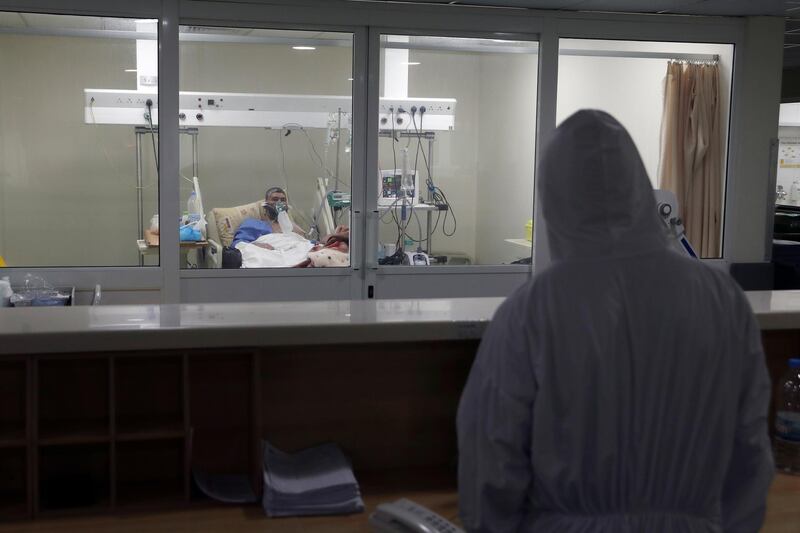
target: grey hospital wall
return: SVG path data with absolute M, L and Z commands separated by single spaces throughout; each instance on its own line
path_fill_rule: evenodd
M 291 204 L 308 217 L 318 207 L 315 198 L 316 178 L 324 174 L 305 136 L 299 130 L 282 137 L 280 129 L 221 127 L 217 128 L 201 128 L 198 141 L 200 158 L 199 174 L 205 209 L 234 206 L 262 199 L 266 188 L 273 186 L 288 187 Z M 351 95 L 352 49 L 347 47 L 319 47 L 313 52 L 296 51 L 285 45 L 214 43 L 181 43 L 181 90 L 289 94 Z M 332 144 L 325 150 L 325 129 L 309 129 L 308 133 L 330 172 L 335 173 L 336 146 Z M 350 182 L 350 154 L 345 152 L 347 131 L 343 131 L 340 158 L 340 177 L 349 191 Z M 191 177 L 191 145 L 188 137 L 181 140 L 181 172 L 186 177 Z M 187 197 L 192 186 L 183 179 L 181 185 L 183 202 Z M 281 155 L 281 138 L 285 155 L 286 177 L 284 177 Z
M 454 132 L 436 132 L 436 140 L 434 144 L 434 167 L 433 171 L 435 184 L 443 190 L 454 207 L 458 223 L 457 232 L 451 237 L 444 236 L 441 229 L 444 219 L 442 218 L 433 240 L 434 252 L 438 254 L 449 253 L 465 254 L 475 260 L 475 191 L 478 139 L 478 108 L 479 102 L 478 79 L 479 62 L 476 55 L 467 53 L 428 51 L 410 51 L 409 61 L 421 63 L 410 67 L 408 93 L 410 97 L 443 98 L 457 98 L 456 127 Z M 382 139 L 380 144 L 379 161 L 381 168 L 391 168 L 394 163 L 391 145 L 389 139 Z M 385 242 L 394 242 L 397 234 L 396 227 L 384 224 L 381 228 L 381 239 Z M 427 176 L 423 157 L 419 157 L 418 167 L 421 183 Z M 397 145 L 397 164 L 400 168 L 400 150 L 407 144 L 403 139 Z M 413 237 L 418 238 L 417 228 L 415 220 L 409 227 Z M 415 142 L 409 145 L 410 153 L 414 154 Z M 423 233 L 425 230 L 425 218 L 421 217 Z M 427 141 L 422 145 L 427 149 Z M 411 157 L 411 167 L 415 158 Z
M 136 76 L 123 70 L 136 67 L 135 44 L 129 40 L 0 35 L 0 61 L 4 74 L 0 80 L 0 147 L 0 253 L 14 266 L 109 266 L 138 264 L 134 134 L 132 127 L 84 124 L 83 88 L 134 89 Z M 516 198 L 519 164 L 513 159 L 523 136 L 507 123 L 500 128 L 491 127 L 494 113 L 515 116 L 517 109 L 505 105 L 520 80 L 507 63 L 515 58 L 432 52 L 413 52 L 422 64 L 410 72 L 410 96 L 458 98 L 457 132 L 439 134 L 436 145 L 436 180 L 455 207 L 459 230 L 450 238 L 438 231 L 434 241 L 436 251 L 463 253 L 484 263 L 514 259 L 499 236 L 521 236 L 525 213 L 507 217 L 508 228 L 490 228 L 491 206 L 501 203 L 506 211 L 515 208 L 506 202 Z M 350 93 L 351 48 L 323 47 L 308 55 L 285 46 L 213 43 L 181 43 L 181 89 L 235 92 L 329 94 Z M 256 128 L 201 128 L 199 139 L 200 179 L 206 210 L 250 202 L 262 197 L 265 187 L 284 184 L 278 131 Z M 282 138 L 292 204 L 308 215 L 315 209 L 315 177 L 323 174 L 301 131 Z M 143 138 L 144 224 L 157 212 L 157 186 L 150 136 Z M 182 136 L 181 173 L 191 178 L 190 138 Z M 325 156 L 325 130 L 308 130 L 321 156 Z M 341 151 L 341 176 L 349 183 L 350 156 Z M 335 147 L 328 147 L 326 164 L 333 172 Z M 391 166 L 384 141 L 381 152 L 381 165 Z M 181 181 L 183 203 L 190 192 L 189 182 Z M 529 210 L 528 202 L 519 202 L 518 209 Z M 504 71 L 515 83 L 504 83 Z M 508 146 L 516 142 L 515 150 L 509 153 Z
M 445 236 L 442 231 L 443 217 L 433 238 L 434 254 L 454 253 L 467 255 L 475 264 L 504 264 L 530 254 L 527 250 L 505 242 L 506 238 L 524 238 L 524 226 L 532 214 L 537 55 L 470 53 L 434 51 L 411 51 L 409 60 L 421 63 L 409 68 L 409 97 L 457 98 L 456 126 L 454 132 L 437 132 L 434 153 L 434 177 L 436 185 L 445 191 L 457 217 L 457 227 L 454 236 Z M 390 140 L 384 138 L 380 144 L 379 160 L 381 168 L 391 168 L 394 163 Z M 392 225 L 382 225 L 380 234 L 382 242 L 395 242 L 397 231 Z M 422 180 L 426 175 L 424 161 L 420 156 L 418 167 Z M 405 140 L 396 145 L 398 167 Z M 416 220 L 409 225 L 412 237 L 418 238 Z M 416 142 L 409 145 L 413 167 Z M 447 227 L 448 233 L 454 230 L 450 219 Z M 421 217 L 424 232 L 425 219 Z
M 115 266 L 138 265 L 137 234 L 135 135 L 132 127 L 84 124 L 83 88 L 135 89 L 135 74 L 124 71 L 136 67 L 134 40 L 4 35 L 0 37 L 0 172 L 0 253 L 12 266 Z M 181 45 L 181 90 L 323 94 L 349 94 L 352 50 L 348 48 L 322 48 L 304 56 L 286 46 L 193 43 Z M 284 185 L 277 131 L 257 128 L 202 128 L 199 136 L 200 178 L 206 209 L 231 206 L 260 199 L 268 185 Z M 314 204 L 315 177 L 323 174 L 300 131 L 283 138 L 292 204 L 310 214 Z M 157 212 L 158 199 L 155 165 L 149 136 L 143 138 L 144 224 Z M 190 140 L 182 137 L 182 174 L 191 178 Z M 320 154 L 324 155 L 325 130 L 309 131 Z M 341 173 L 349 185 L 350 155 L 342 153 Z M 327 166 L 333 170 L 336 149 L 330 147 Z M 185 204 L 191 186 L 183 181 L 181 200 Z
M 138 265 L 136 246 L 136 196 L 134 138 L 132 127 L 84 125 L 83 89 L 88 87 L 126 89 L 135 88 L 135 74 L 123 72 L 127 68 L 135 68 L 135 45 L 133 41 L 78 38 L 2 35 L 0 41 L 0 170 L 1 193 L 0 198 L 0 252 L 12 266 Z M 145 194 L 155 200 L 157 190 L 151 178 Z
M 534 190 L 536 111 L 538 56 L 527 54 L 485 54 L 480 61 L 480 90 L 481 94 L 478 180 L 476 184 L 476 217 L 482 221 L 476 234 L 476 254 L 479 263 L 508 263 L 522 257 L 530 257 L 530 250 L 505 241 L 509 238 L 520 239 L 525 237 L 525 223 L 532 218 Z

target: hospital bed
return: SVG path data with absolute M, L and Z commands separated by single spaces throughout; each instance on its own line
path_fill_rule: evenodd
M 251 203 L 227 208 L 213 208 L 206 214 L 208 245 L 205 250 L 204 262 L 205 268 L 222 268 L 223 247 L 231 246 L 235 234 L 242 222 L 247 218 L 265 219 L 263 207 L 264 200 L 259 200 Z

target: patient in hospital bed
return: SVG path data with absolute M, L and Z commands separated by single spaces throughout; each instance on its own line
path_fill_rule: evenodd
M 251 242 L 240 241 L 234 245 L 242 255 L 242 268 L 309 267 L 344 267 L 349 266 L 349 227 L 340 225 L 333 233 L 317 243 L 306 239 L 296 233 L 271 233 L 263 235 Z

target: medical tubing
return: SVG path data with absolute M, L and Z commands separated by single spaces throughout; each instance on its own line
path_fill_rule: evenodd
M 160 172 L 159 159 L 156 143 L 155 136 L 154 127 L 152 117 L 152 109 L 153 103 L 151 99 L 146 100 L 146 106 L 148 110 L 147 118 L 149 125 L 153 147 L 155 164 L 157 172 Z

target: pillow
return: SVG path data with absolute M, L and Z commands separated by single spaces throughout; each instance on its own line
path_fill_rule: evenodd
M 223 246 L 231 246 L 236 231 L 242 222 L 247 218 L 251 218 L 264 220 L 262 207 L 263 199 L 252 203 L 229 208 L 216 208 L 212 209 L 212 213 L 215 219 L 219 237 Z

